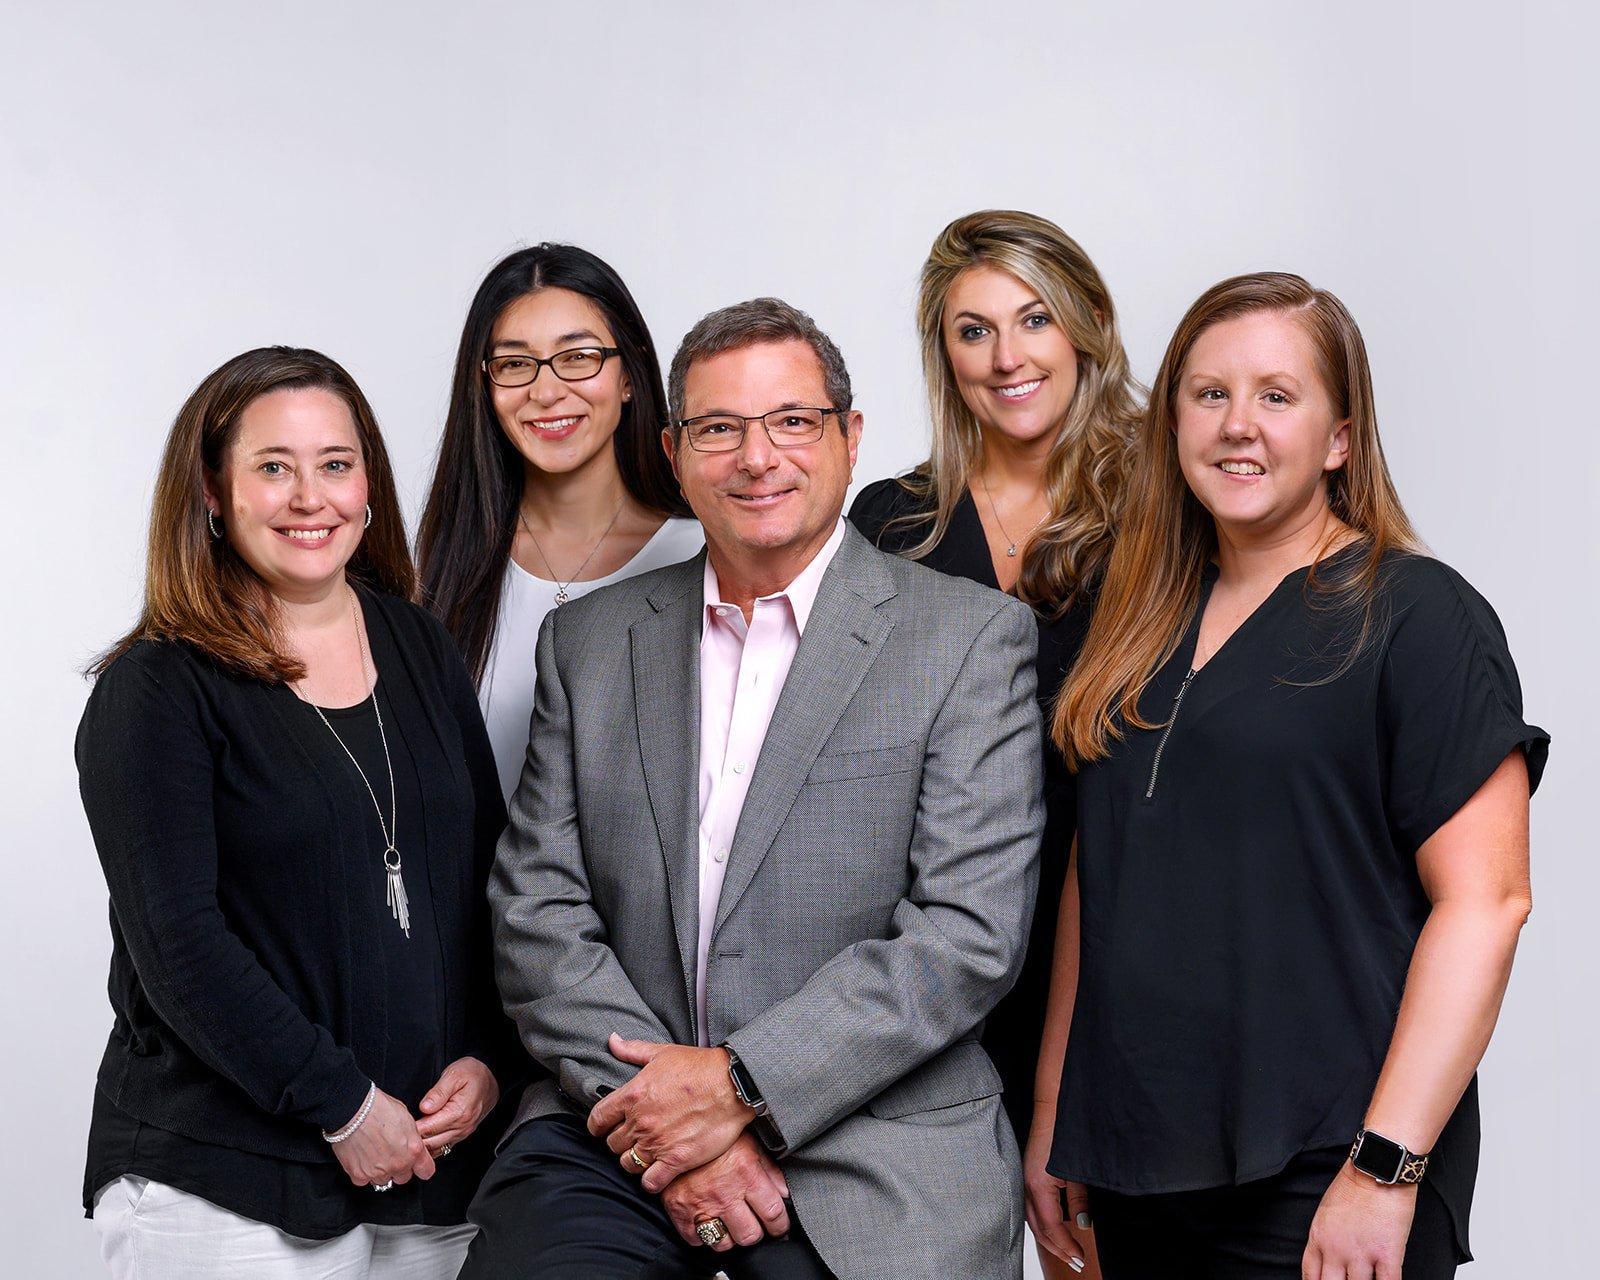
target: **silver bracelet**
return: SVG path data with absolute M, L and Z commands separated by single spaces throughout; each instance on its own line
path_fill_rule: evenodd
M 353 1136 L 367 1117 L 375 1102 L 377 1092 L 375 1082 L 369 1086 L 365 1100 L 352 1120 L 342 1128 L 334 1132 L 322 1131 L 322 1137 L 330 1144 L 340 1143 Z

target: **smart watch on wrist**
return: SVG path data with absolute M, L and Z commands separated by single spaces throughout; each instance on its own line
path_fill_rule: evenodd
M 725 1042 L 719 1046 L 728 1054 L 730 1078 L 737 1096 L 754 1114 L 749 1129 L 772 1157 L 779 1158 L 787 1154 L 788 1144 L 769 1112 L 769 1107 L 751 1073 L 730 1045 Z
M 1412 1153 L 1402 1144 L 1368 1129 L 1362 1129 L 1357 1135 L 1349 1156 L 1352 1167 L 1383 1185 L 1408 1184 L 1419 1183 L 1425 1175 L 1429 1159 L 1429 1155 Z
M 729 1056 L 729 1072 L 735 1091 L 741 1102 L 748 1107 L 759 1117 L 767 1114 L 768 1106 L 748 1069 L 730 1045 L 725 1043 L 720 1046 Z

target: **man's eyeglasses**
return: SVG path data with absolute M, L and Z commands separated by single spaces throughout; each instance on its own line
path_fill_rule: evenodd
M 491 357 L 481 363 L 491 382 L 500 387 L 521 387 L 533 383 L 544 366 L 549 366 L 556 377 L 563 382 L 583 381 L 598 374 L 607 359 L 620 354 L 620 349 L 613 347 L 577 347 L 559 351 L 546 359 L 527 354 L 506 354 Z
M 676 424 L 695 451 L 711 453 L 735 451 L 742 446 L 749 423 L 760 422 L 773 446 L 788 448 L 814 443 L 822 438 L 828 415 L 842 415 L 849 411 L 833 408 L 811 407 L 793 407 L 775 410 L 763 415 L 749 417 L 727 414 L 715 414 L 680 420 Z

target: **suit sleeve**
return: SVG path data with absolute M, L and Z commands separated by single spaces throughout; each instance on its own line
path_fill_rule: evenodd
M 513 1018 L 527 1052 L 555 1075 L 564 1094 L 587 1105 L 631 1079 L 638 1069 L 613 1058 L 606 1047 L 608 1034 L 668 1043 L 673 1037 L 636 991 L 608 942 L 607 929 L 593 902 L 579 830 L 570 707 L 556 658 L 558 611 L 552 611 L 542 624 L 537 647 L 537 683 L 527 762 L 509 809 L 509 821 L 498 847 L 488 893 L 494 928 L 497 981 L 506 1012 Z
M 892 937 L 859 942 L 837 955 L 790 997 L 766 1010 L 728 1039 L 756 1081 L 789 1150 L 800 1147 L 967 1033 L 982 1020 L 1017 979 L 1033 908 L 1044 814 L 1041 796 L 1040 721 L 1035 696 L 1036 625 L 1028 608 L 1012 600 L 979 633 L 932 726 L 926 750 L 909 861 L 908 891 L 895 910 Z
M 110 892 L 113 910 L 142 987 L 158 1015 L 206 1065 L 241 1088 L 260 1109 L 332 1130 L 345 1124 L 360 1106 L 371 1082 L 328 1030 L 310 1021 L 227 924 L 217 897 L 218 850 L 213 799 L 213 748 L 201 723 L 198 686 L 182 672 L 155 674 L 129 653 L 99 677 L 80 727 L 77 744 L 81 795 Z

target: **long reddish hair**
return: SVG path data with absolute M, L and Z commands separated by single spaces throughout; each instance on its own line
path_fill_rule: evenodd
M 1354 661 L 1371 633 L 1382 561 L 1391 550 L 1420 550 L 1420 542 L 1402 506 L 1387 467 L 1377 429 L 1369 362 L 1359 327 L 1338 298 L 1295 275 L 1271 272 L 1232 277 L 1208 289 L 1184 315 L 1161 362 L 1139 430 L 1119 529 L 1082 653 L 1058 696 L 1052 723 L 1053 737 L 1072 766 L 1103 757 L 1123 726 L 1153 728 L 1138 715 L 1137 704 L 1147 683 L 1173 653 L 1198 602 L 1204 568 L 1216 551 L 1215 523 L 1182 476 L 1175 440 L 1176 397 L 1189 353 L 1202 333 L 1219 322 L 1262 311 L 1286 314 L 1302 325 L 1315 348 L 1320 376 L 1340 418 L 1349 421 L 1349 448 L 1344 466 L 1326 477 L 1331 512 L 1363 539 L 1365 551 L 1322 573 L 1315 566 L 1305 589 L 1327 607 L 1355 606 L 1362 618 L 1358 636 L 1336 675 Z
M 226 539 L 209 536 L 202 486 L 206 472 L 217 474 L 245 409 L 260 396 L 279 389 L 320 388 L 339 396 L 350 410 L 367 472 L 371 521 L 345 571 L 366 585 L 407 599 L 412 595 L 415 577 L 389 459 L 370 404 L 346 370 L 331 358 L 313 350 L 275 346 L 255 349 L 232 358 L 206 377 L 179 410 L 165 445 L 152 504 L 143 609 L 135 627 L 91 665 L 90 674 L 99 674 L 141 639 L 175 640 L 187 643 L 233 673 L 275 684 L 302 678 L 305 666 L 285 652 L 279 637 L 274 600 L 266 586 Z

